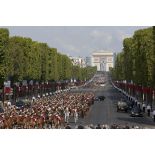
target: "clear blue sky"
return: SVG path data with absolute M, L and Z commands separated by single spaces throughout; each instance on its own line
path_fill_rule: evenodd
M 73 56 L 83 56 L 81 57 L 89 56 L 93 51 L 98 50 L 109 50 L 115 52 L 120 52 L 122 49 L 122 42 L 124 38 L 132 36 L 135 30 L 144 28 L 146 27 L 126 26 L 119 26 L 121 27 L 115 26 L 104 26 L 100 27 L 88 26 L 61 26 L 41 27 L 31 26 L 21 27 L 16 26 L 12 27 L 6 27 L 8 28 L 10 32 L 10 36 L 18 36 L 29 37 L 36 41 L 42 42 L 46 42 L 50 47 L 54 47 L 58 49 L 59 52 L 67 54 Z

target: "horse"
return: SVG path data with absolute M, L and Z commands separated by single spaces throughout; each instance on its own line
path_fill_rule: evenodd
M 62 128 L 60 127 L 65 125 L 65 123 L 63 117 L 61 117 L 61 116 L 57 114 L 53 116 L 53 123 L 55 128 Z
M 38 119 L 37 122 L 38 128 L 43 129 L 45 122 L 45 116 L 44 118 L 42 114 Z
M 16 125 L 22 127 L 20 128 L 24 128 L 24 120 L 23 122 L 24 116 L 20 115 L 18 115 L 16 119 Z

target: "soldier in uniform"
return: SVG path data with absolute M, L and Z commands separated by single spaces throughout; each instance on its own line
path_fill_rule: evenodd
M 152 115 L 153 113 L 153 120 L 155 123 L 155 111 L 154 109 Z
M 143 102 L 142 107 L 143 113 L 145 113 L 146 104 L 144 103 Z
M 68 124 L 69 120 L 69 115 L 70 113 L 68 107 L 66 107 L 64 114 L 65 112 L 65 122 L 67 122 Z

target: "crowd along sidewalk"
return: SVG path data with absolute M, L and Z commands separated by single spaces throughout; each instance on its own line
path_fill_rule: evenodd
M 142 102 L 138 101 L 136 98 L 130 95 L 126 92 L 123 90 L 119 88 L 111 81 L 112 86 L 124 95 L 128 98 L 132 99 L 133 100 L 138 103 L 139 102 L 140 104 L 141 109 L 142 107 Z M 152 115 L 148 116 L 146 110 L 144 114 L 143 113 L 144 117 L 146 117 L 150 120 L 153 120 L 153 114 L 152 113 L 154 109 L 155 111 L 155 106 L 153 103 L 152 105 L 151 114 Z M 148 103 L 145 102 L 146 106 Z

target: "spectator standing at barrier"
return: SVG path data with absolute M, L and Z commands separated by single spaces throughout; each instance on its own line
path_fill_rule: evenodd
M 150 116 L 151 108 L 151 107 L 148 103 L 147 108 L 147 112 L 148 116 Z
M 141 103 L 137 101 L 137 105 L 140 110 L 141 107 Z
M 152 115 L 153 113 L 153 120 L 155 123 L 155 111 L 154 109 Z
M 146 105 L 143 101 L 142 107 L 143 113 L 145 113 Z

